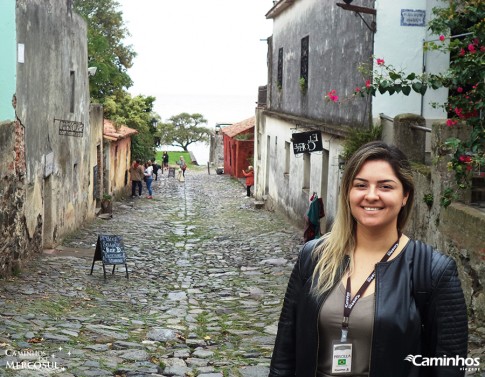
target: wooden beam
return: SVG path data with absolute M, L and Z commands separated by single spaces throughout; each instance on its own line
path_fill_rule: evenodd
M 335 4 L 345 10 L 348 10 L 360 13 L 364 13 L 369 14 L 376 15 L 376 10 L 377 9 L 358 6 L 342 3 Z

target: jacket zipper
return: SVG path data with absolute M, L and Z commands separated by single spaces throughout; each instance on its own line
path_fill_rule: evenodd
M 350 259 L 347 259 L 347 261 L 344 268 L 339 275 L 339 276 L 332 288 L 327 291 L 325 296 L 323 296 L 321 301 L 318 306 L 316 321 L 316 325 L 317 343 L 315 360 L 316 360 L 314 372 L 314 376 L 317 377 L 318 362 L 319 340 L 319 331 L 318 327 L 319 315 L 321 308 L 328 297 L 330 293 L 341 280 L 350 263 Z

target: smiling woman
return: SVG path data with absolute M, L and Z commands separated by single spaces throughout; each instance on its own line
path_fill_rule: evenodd
M 465 359 L 467 351 L 467 320 L 466 305 L 454 261 L 421 242 L 411 240 L 402 233 L 412 209 L 414 198 L 414 186 L 410 165 L 405 155 L 396 147 L 378 141 L 366 144 L 356 151 L 347 163 L 342 180 L 338 210 L 332 231 L 320 239 L 308 242 L 301 251 L 289 281 L 281 315 L 270 370 L 270 377 L 290 375 L 328 377 L 341 373 L 351 376 L 385 377 L 434 376 L 463 376 L 466 365 L 416 365 L 407 359 L 408 355 L 445 356 Z

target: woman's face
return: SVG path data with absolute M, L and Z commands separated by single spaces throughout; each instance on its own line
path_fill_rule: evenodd
M 404 194 L 402 184 L 395 174 L 391 166 L 388 162 L 381 160 L 375 160 L 373 161 L 367 161 L 356 175 L 351 185 L 349 196 L 349 202 L 352 215 L 357 222 L 357 227 L 361 226 L 369 229 L 394 231 L 397 227 L 397 218 L 401 209 L 408 199 L 408 194 Z

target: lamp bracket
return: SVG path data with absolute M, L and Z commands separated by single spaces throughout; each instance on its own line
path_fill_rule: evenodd
M 361 13 L 374 15 L 373 16 L 375 17 L 376 13 L 376 9 L 372 8 L 365 7 L 352 5 L 343 3 L 336 3 L 337 6 L 343 8 L 341 9 L 352 11 L 356 13 L 362 20 L 369 29 L 370 30 L 374 33 L 376 32 L 376 22 L 372 21 L 370 25 L 366 22 L 366 20 L 362 17 Z

